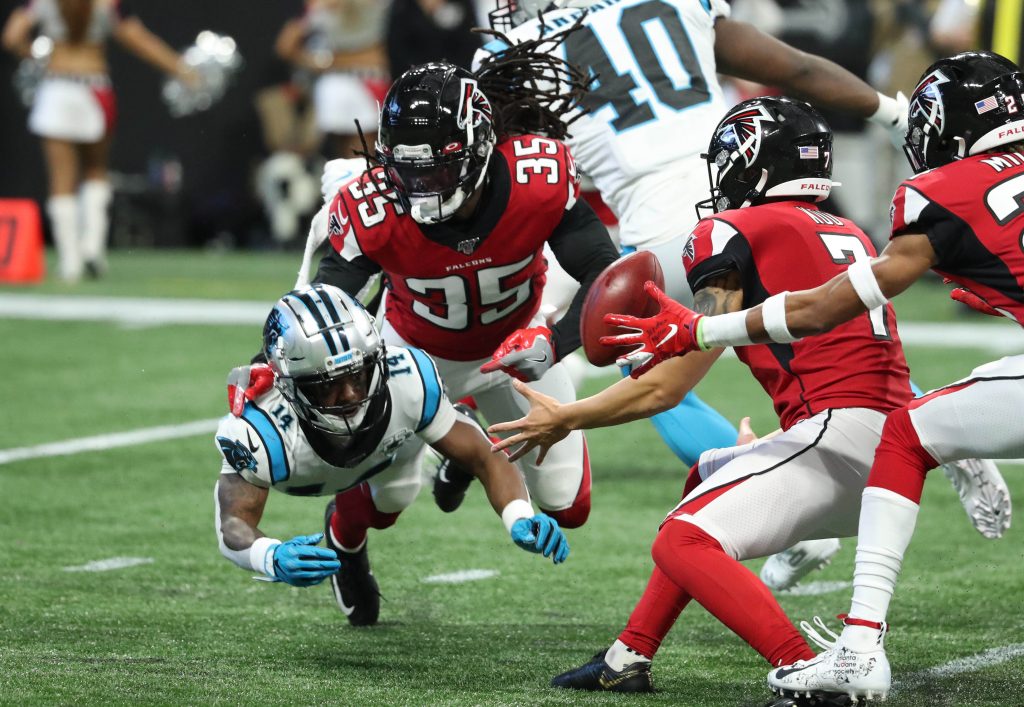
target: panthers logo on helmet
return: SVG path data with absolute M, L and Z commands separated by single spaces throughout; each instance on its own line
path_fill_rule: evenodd
M 475 128 L 485 119 L 490 122 L 492 113 L 490 102 L 479 88 L 476 80 L 464 78 L 461 81 L 461 91 L 457 117 L 457 125 L 460 129 Z
M 283 335 L 287 328 L 287 324 L 282 321 L 281 313 L 276 306 L 271 312 L 265 324 L 263 332 L 264 349 L 266 350 L 276 345 L 279 338 Z
M 257 462 L 255 458 L 243 442 L 224 437 L 217 437 L 218 442 L 226 460 L 231 467 L 237 471 L 241 471 L 244 469 L 255 471 L 257 467 Z
M 934 124 L 937 134 L 941 135 L 944 125 L 945 115 L 944 104 L 938 87 L 945 83 L 950 80 L 939 70 L 935 70 L 923 79 L 915 89 L 911 97 L 909 114 L 911 121 L 918 115 L 922 115 L 926 123 Z
M 743 156 L 748 166 L 755 161 L 761 148 L 763 132 L 762 123 L 767 122 L 775 122 L 772 116 L 764 106 L 759 105 L 739 112 L 727 118 L 719 128 L 719 139 L 723 144 L 732 145 Z

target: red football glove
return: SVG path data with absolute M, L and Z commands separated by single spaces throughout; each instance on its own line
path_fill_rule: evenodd
M 604 322 L 632 330 L 636 333 L 600 337 L 599 343 L 610 346 L 637 345 L 636 349 L 616 360 L 617 366 L 631 366 L 630 377 L 637 378 L 662 361 L 700 348 L 697 341 L 697 326 L 703 316 L 689 309 L 670 298 L 651 281 L 647 281 L 644 286 L 645 292 L 660 303 L 660 311 L 652 317 L 642 318 L 619 314 L 605 314 Z
M 227 385 L 229 409 L 234 416 L 238 417 L 242 415 L 246 401 L 253 400 L 269 390 L 273 386 L 274 380 L 273 370 L 269 365 L 260 363 L 233 368 L 228 374 Z
M 492 360 L 482 365 L 480 369 L 482 373 L 489 373 L 501 370 L 520 381 L 529 382 L 539 380 L 556 361 L 552 343 L 553 339 L 551 329 L 542 326 L 517 330 L 507 337 L 492 356 Z
M 1000 317 L 1004 316 L 1001 312 L 994 308 L 980 296 L 966 288 L 958 287 L 951 290 L 950 295 L 951 299 L 962 303 L 977 311 L 987 315 Z

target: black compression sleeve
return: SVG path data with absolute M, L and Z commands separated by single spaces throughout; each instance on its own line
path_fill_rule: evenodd
M 350 261 L 345 259 L 332 247 L 327 254 L 321 259 L 313 282 L 336 286 L 355 298 L 367 283 L 371 277 L 380 271 L 380 267 L 366 256 L 360 256 Z
M 587 292 L 595 279 L 604 269 L 618 258 L 619 254 L 611 240 L 606 229 L 587 202 L 580 199 L 563 217 L 548 241 L 559 264 L 581 285 L 565 315 L 552 328 L 556 360 L 560 360 L 581 345 L 580 320 L 583 305 Z

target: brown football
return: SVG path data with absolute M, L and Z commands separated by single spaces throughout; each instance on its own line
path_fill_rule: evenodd
M 644 283 L 649 280 L 655 282 L 663 291 L 665 286 L 663 272 L 656 256 L 648 251 L 637 251 L 609 265 L 595 280 L 585 299 L 581 319 L 581 336 L 583 348 L 588 360 L 597 367 L 614 364 L 616 358 L 635 347 L 612 347 L 599 344 L 599 338 L 625 332 L 619 327 L 606 324 L 603 320 L 605 313 L 616 313 L 642 317 L 653 316 L 658 310 L 658 303 L 643 290 Z

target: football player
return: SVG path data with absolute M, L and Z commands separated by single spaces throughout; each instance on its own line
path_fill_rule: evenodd
M 465 472 L 478 478 L 516 545 L 561 563 L 570 552 L 563 533 L 551 517 L 534 513 L 518 470 L 501 454 L 492 453 L 483 430 L 448 401 L 432 360 L 418 348 L 385 346 L 370 315 L 348 295 L 331 286 L 319 285 L 292 291 L 279 300 L 266 320 L 262 342 L 273 384 L 252 399 L 244 400 L 244 388 L 228 387 L 234 412 L 221 420 L 215 437 L 224 460 L 215 491 L 216 527 L 220 551 L 234 563 L 267 579 L 304 587 L 329 579 L 339 607 L 355 627 L 376 624 L 379 612 L 378 584 L 370 570 L 367 547 L 367 528 L 389 528 L 416 497 L 420 487 L 420 460 L 428 444 Z M 265 536 L 259 526 L 270 489 L 297 496 L 334 496 L 327 507 L 324 534 L 300 535 L 284 542 Z M 235 371 L 229 382 L 251 382 L 247 367 Z M 317 547 L 325 535 L 327 548 Z
M 578 110 L 563 114 L 573 124 L 567 145 L 619 220 L 622 253 L 649 249 L 659 257 L 670 297 L 690 305 L 693 300 L 683 268 L 683 249 L 697 218 L 687 207 L 703 198 L 704 164 L 699 153 L 728 107 L 716 74 L 721 73 L 772 86 L 821 106 L 863 117 L 890 130 L 894 142 L 901 146 L 906 127 L 906 97 L 889 98 L 831 61 L 795 49 L 748 24 L 730 19 L 730 6 L 721 0 L 497 0 L 491 21 L 495 30 L 506 31 L 478 51 L 477 60 L 506 51 L 509 45 L 546 37 L 539 49 L 569 61 L 596 78 Z M 737 430 L 692 392 L 677 406 L 650 418 L 665 443 L 689 467 L 705 449 L 733 446 Z M 943 469 L 972 510 L 972 523 L 987 537 L 1001 537 L 1009 518 L 996 517 L 975 498 L 984 485 L 1002 485 L 999 471 L 991 461 L 968 460 Z M 834 538 L 804 543 L 771 559 L 763 566 L 762 577 L 775 590 L 788 588 L 813 569 L 826 563 L 840 548 Z
M 618 319 L 640 331 L 627 340 L 644 343 L 633 359 L 649 358 L 647 365 L 684 351 L 759 344 L 751 348 L 801 347 L 838 334 L 872 312 L 877 312 L 931 269 L 955 283 L 954 297 L 988 313 L 1024 323 L 1024 260 L 1019 239 L 1024 216 L 1024 77 L 1013 62 L 989 52 L 969 52 L 936 62 L 925 71 L 910 100 L 906 155 L 917 175 L 900 185 L 891 204 L 892 237 L 880 257 L 858 259 L 848 270 L 814 289 L 777 293 L 754 308 L 708 318 L 663 298 L 663 312 L 649 320 Z M 883 643 L 890 600 L 916 522 L 925 474 L 939 464 L 969 457 L 1016 458 L 1024 455 L 1024 440 L 1017 417 L 1024 402 L 1024 356 L 1012 356 L 978 367 L 967 377 L 889 411 L 862 501 L 852 603 L 840 636 L 822 637 L 823 654 L 773 670 L 768 679 L 771 688 L 784 692 L 845 693 L 854 697 L 885 697 L 892 679 Z M 1008 495 L 1002 509 L 1009 511 Z
M 502 421 L 521 417 L 529 405 L 511 386 L 511 376 L 535 382 L 539 389 L 565 402 L 576 398 L 570 378 L 558 361 L 579 346 L 579 315 L 588 286 L 618 255 L 604 228 L 585 201 L 578 199 L 578 173 L 568 149 L 557 139 L 566 133 L 558 114 L 531 94 L 525 78 L 553 62 L 525 45 L 473 73 L 445 62 L 413 67 L 394 82 L 383 105 L 373 168 L 341 186 L 314 220 L 309 242 L 329 238 L 330 251 L 320 262 L 314 281 L 330 283 L 359 298 L 374 276 L 382 273 L 386 286 L 383 336 L 388 343 L 419 347 L 433 357 L 453 400 L 472 396 L 487 420 Z M 583 434 L 576 432 L 552 450 L 543 468 L 531 458 L 521 462 L 532 500 L 563 527 L 578 527 L 586 521 L 590 507 L 590 468 Z M 559 263 L 582 284 L 568 312 L 549 328 L 538 314 L 545 277 L 544 245 L 549 245 Z M 451 509 L 444 496 L 461 497 L 472 476 L 449 473 L 434 483 L 439 505 Z
M 554 678 L 553 686 L 588 690 L 651 691 L 651 660 L 681 611 L 693 599 L 740 636 L 774 666 L 814 655 L 769 591 L 740 561 L 771 555 L 805 539 L 851 536 L 856 533 L 860 498 L 887 413 L 908 403 L 913 398 L 892 307 L 883 303 L 827 335 L 801 342 L 737 348 L 737 355 L 772 398 L 783 432 L 748 444 L 706 451 L 692 470 L 681 501 L 667 516 L 652 547 L 656 568 L 627 625 L 613 645 L 582 666 Z M 752 304 L 777 302 L 789 287 L 811 287 L 847 270 L 852 257 L 859 262 L 874 253 L 870 239 L 851 221 L 819 210 L 816 203 L 826 198 L 832 187 L 832 132 L 810 105 L 785 98 L 757 98 L 735 106 L 716 128 L 706 155 L 712 197 L 701 203 L 715 214 L 701 220 L 685 244 L 683 260 L 699 312 L 730 313 Z M 525 389 L 534 407 L 524 420 L 491 426 L 491 433 L 518 431 L 494 447 L 501 450 L 519 445 L 512 458 L 539 446 L 542 452 L 571 430 L 625 423 L 671 407 L 701 379 L 722 352 L 722 348 L 667 360 L 651 370 L 650 362 L 630 354 L 634 373 L 596 396 L 567 405 Z M 646 320 L 639 320 L 646 336 L 667 337 L 672 329 L 648 334 Z M 614 324 L 628 319 L 609 315 Z

